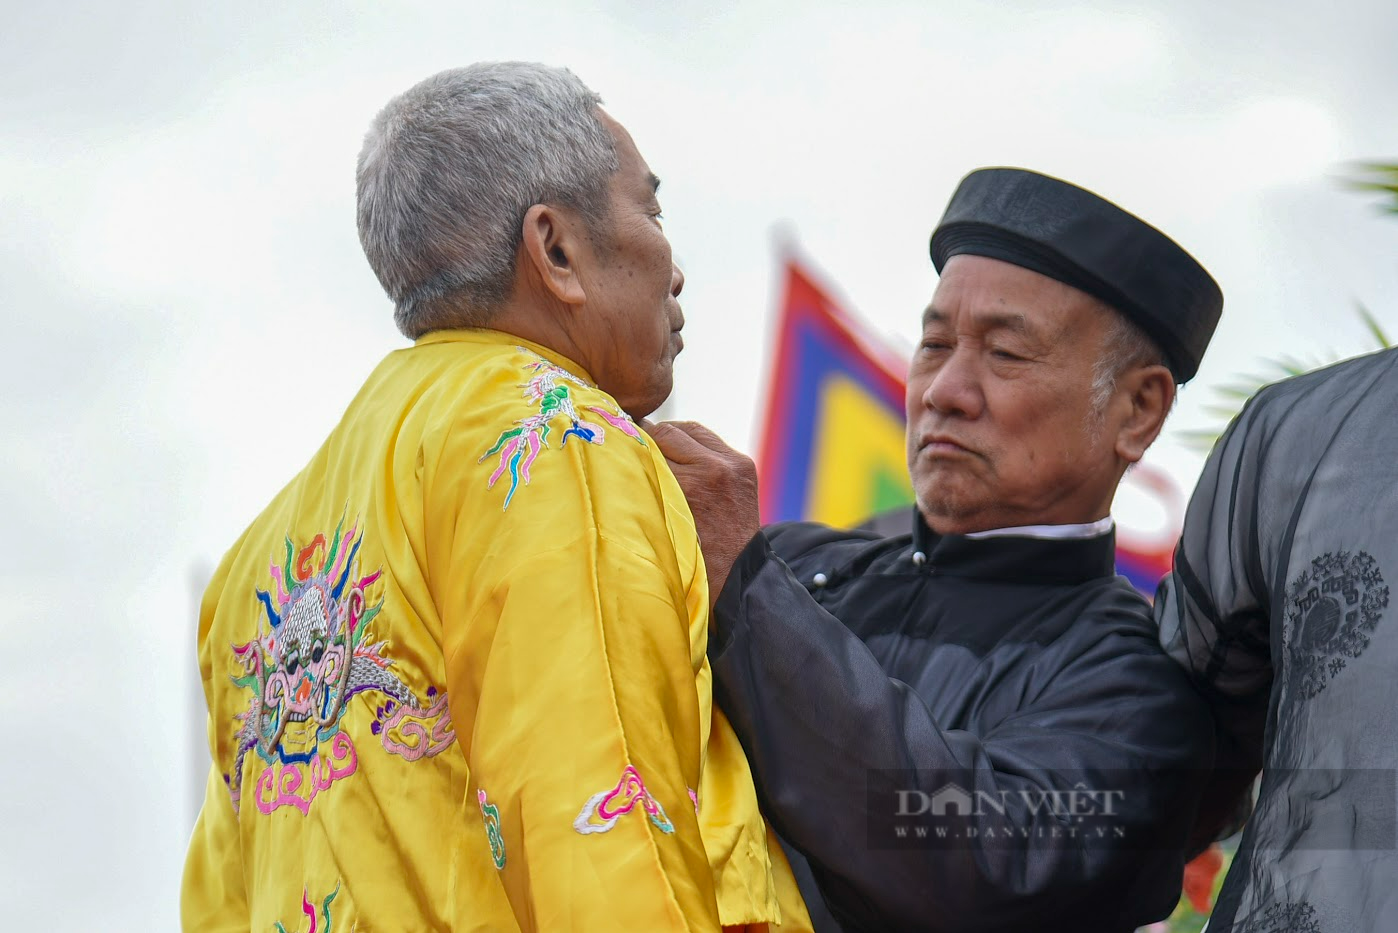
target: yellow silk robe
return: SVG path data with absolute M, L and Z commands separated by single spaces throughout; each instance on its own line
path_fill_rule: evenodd
M 202 602 L 198 645 L 213 765 L 186 863 L 182 901 L 183 926 L 190 931 L 627 930 L 717 930 L 721 924 L 810 929 L 788 865 L 758 811 L 748 765 L 728 722 L 711 705 L 707 583 L 691 513 L 660 452 L 576 364 L 498 331 L 463 330 L 433 333 L 382 361 L 316 456 L 255 521 L 222 561 Z M 275 415 L 292 426 L 295 411 Z

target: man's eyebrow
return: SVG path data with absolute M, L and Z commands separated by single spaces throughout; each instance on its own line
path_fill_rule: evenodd
M 977 316 L 976 321 L 984 330 L 1002 329 L 1029 336 L 1033 336 L 1035 332 L 1023 312 L 992 312 Z M 924 328 L 931 324 L 946 324 L 950 315 L 934 306 L 930 306 L 923 312 L 922 323 Z
M 648 176 L 648 181 L 654 194 L 658 192 L 661 184 L 661 180 L 655 173 L 651 172 Z
M 980 320 L 986 330 L 1002 329 L 1025 335 L 1032 335 L 1033 331 L 1025 315 L 1017 312 L 997 312 L 984 315 Z

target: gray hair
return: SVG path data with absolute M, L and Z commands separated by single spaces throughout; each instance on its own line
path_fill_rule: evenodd
M 1108 327 L 1103 339 L 1101 352 L 1094 365 L 1091 392 L 1092 410 L 1097 417 L 1102 416 L 1116 386 L 1117 379 L 1130 368 L 1143 365 L 1165 364 L 1165 355 L 1156 343 L 1137 325 L 1124 315 L 1108 306 L 1104 306 L 1110 316 Z
M 511 295 L 524 215 L 534 203 L 562 204 L 579 212 L 592 232 L 607 217 L 609 179 L 619 166 L 613 139 L 597 114 L 601 98 L 566 69 L 522 62 L 480 63 L 435 74 L 390 101 L 375 118 L 365 138 L 357 166 L 358 233 L 368 261 L 395 307 L 395 323 L 411 339 L 433 329 L 486 325 Z

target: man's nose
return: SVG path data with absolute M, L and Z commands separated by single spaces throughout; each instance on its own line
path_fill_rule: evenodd
M 923 394 L 922 402 L 925 406 L 942 414 L 974 418 L 979 417 L 984 407 L 984 398 L 980 382 L 980 376 L 973 354 L 965 349 L 957 349 L 952 352 L 935 373 Z
M 672 263 L 672 271 L 671 288 L 670 292 L 673 297 L 678 297 L 682 291 L 685 280 L 684 274 L 678 265 Z

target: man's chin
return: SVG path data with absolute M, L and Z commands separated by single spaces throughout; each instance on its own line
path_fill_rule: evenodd
M 644 399 L 636 401 L 617 401 L 622 410 L 634 420 L 639 422 L 661 410 L 671 393 L 667 390 L 664 395 L 652 395 Z
M 634 419 L 638 421 L 660 411 L 673 394 L 673 371 L 668 364 L 653 385 L 645 392 L 633 400 L 618 400 L 624 411 Z
M 995 526 L 984 523 L 987 512 L 986 503 L 950 493 L 944 487 L 935 493 L 917 493 L 917 505 L 924 521 L 932 531 L 940 535 L 973 533 Z

